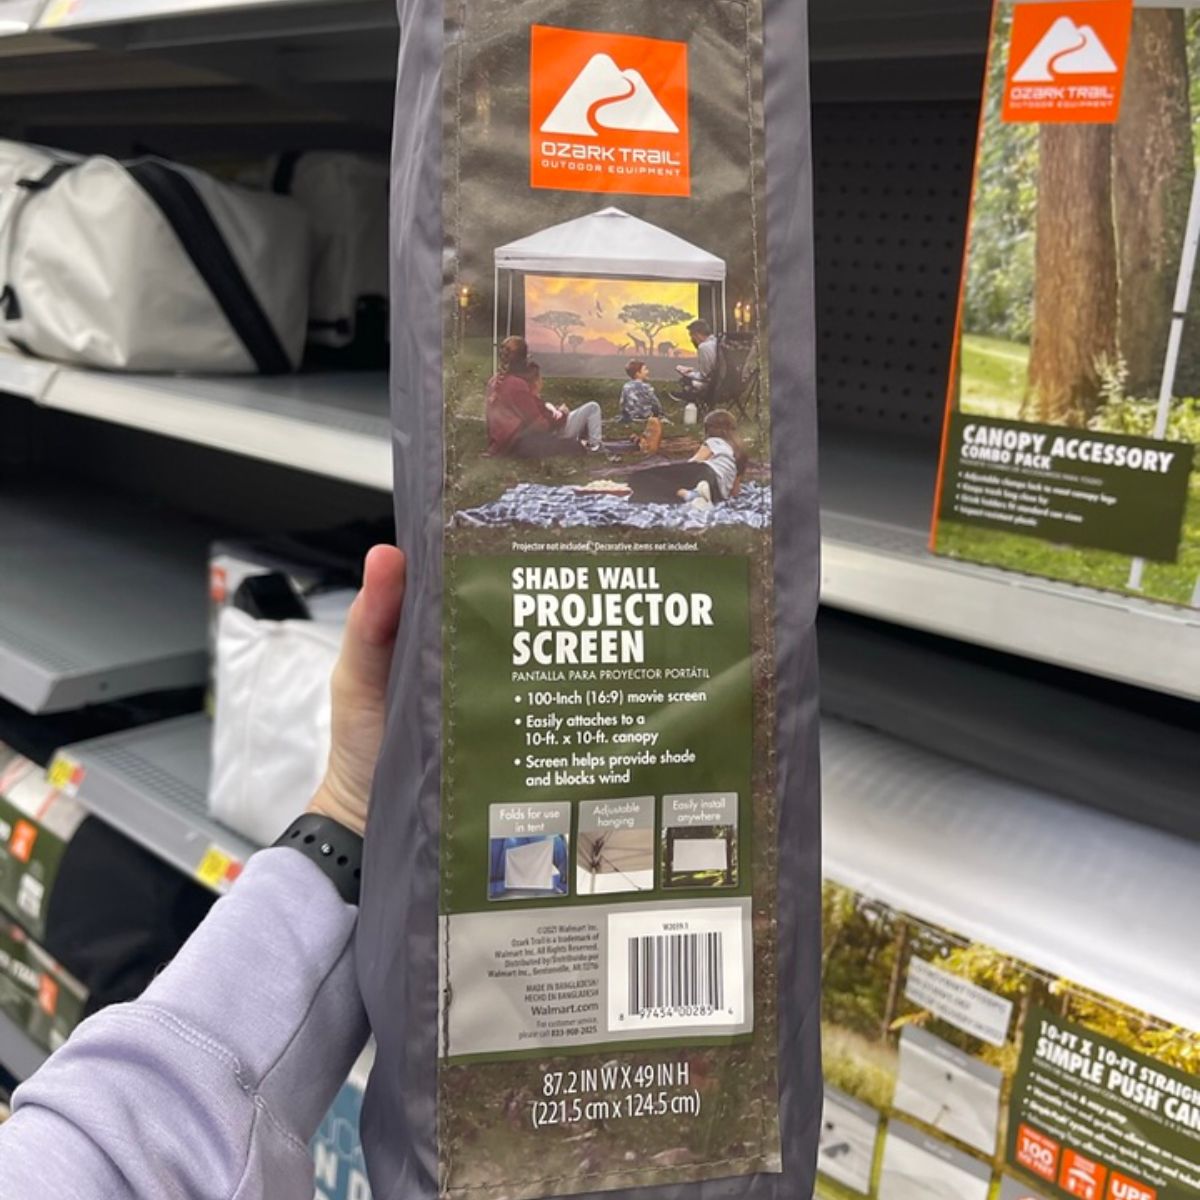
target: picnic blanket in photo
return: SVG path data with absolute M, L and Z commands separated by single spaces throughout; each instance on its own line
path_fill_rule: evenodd
M 744 526 L 756 529 L 766 528 L 771 522 L 771 490 L 768 484 L 746 482 L 736 498 L 716 504 L 707 509 L 697 509 L 685 504 L 672 505 L 636 503 L 624 497 L 602 494 L 579 494 L 572 487 L 529 483 L 516 484 L 496 500 L 455 514 L 453 524 L 472 527 L 524 525 L 543 528 L 604 527 L 621 526 L 642 529 L 664 528 L 691 531 L 727 526 Z

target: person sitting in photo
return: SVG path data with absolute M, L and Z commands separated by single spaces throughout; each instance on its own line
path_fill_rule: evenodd
M 621 390 L 619 419 L 623 423 L 631 423 L 645 420 L 652 416 L 660 418 L 664 415 L 662 405 L 653 386 L 649 383 L 650 369 L 646 363 L 639 359 L 632 359 L 626 365 L 625 372 L 628 377 Z
M 653 387 L 649 382 L 650 371 L 648 365 L 641 359 L 631 359 L 625 369 L 628 379 L 621 390 L 619 420 L 624 424 L 646 421 L 645 429 L 641 435 L 635 435 L 633 439 L 638 448 L 647 453 L 656 453 L 661 442 L 664 412 L 660 401 Z
M 718 409 L 708 414 L 704 423 L 705 441 L 690 460 L 634 471 L 628 477 L 632 500 L 644 503 L 688 503 L 700 510 L 738 495 L 749 457 L 737 432 L 735 418 L 728 410 Z
M 537 363 L 530 360 L 528 344 L 523 337 L 511 336 L 500 345 L 497 373 L 488 381 L 485 405 L 489 455 L 528 458 L 546 458 L 601 450 L 601 408 L 592 400 L 571 411 L 566 405 L 556 407 L 541 400 L 541 373 Z
M 696 319 L 687 326 L 687 331 L 697 354 L 697 364 L 694 369 L 676 365 L 676 370 L 680 375 L 680 391 L 671 393 L 672 398 L 685 403 L 700 398 L 708 387 L 717 367 L 718 357 L 718 340 L 709 323 L 702 319 Z

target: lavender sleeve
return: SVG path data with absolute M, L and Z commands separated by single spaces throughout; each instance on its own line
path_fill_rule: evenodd
M 14 1116 L 0 1128 L 0 1199 L 52 1196 L 57 1200 L 289 1200 L 313 1194 L 313 1165 L 307 1144 L 365 1042 L 367 1029 L 356 978 L 353 935 L 357 909 L 342 902 L 334 887 L 311 862 L 287 848 L 256 853 L 233 890 L 217 904 L 173 962 L 136 1001 L 107 1009 L 83 1022 L 68 1041 L 14 1096 Z

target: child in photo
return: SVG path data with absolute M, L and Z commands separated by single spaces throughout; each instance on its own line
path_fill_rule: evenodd
M 633 471 L 627 480 L 632 490 L 631 500 L 644 503 L 688 503 L 701 510 L 735 497 L 739 491 L 748 460 L 745 448 L 737 432 L 735 418 L 728 410 L 718 409 L 708 413 L 704 423 L 705 441 L 690 460 Z
M 633 437 L 639 448 L 648 453 L 655 453 L 661 443 L 664 412 L 660 401 L 654 388 L 649 381 L 650 369 L 642 359 L 631 359 L 624 368 L 628 378 L 621 391 L 619 420 L 624 424 L 646 421 L 645 433 Z

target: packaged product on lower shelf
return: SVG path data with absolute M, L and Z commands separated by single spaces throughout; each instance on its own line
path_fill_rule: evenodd
M 53 958 L 17 924 L 0 918 L 0 1011 L 37 1046 L 50 1053 L 62 1045 L 84 1015 L 88 999 L 88 990 Z
M 49 773 L 0 744 L 0 911 L 19 925 L 19 933 L 63 965 L 79 983 L 87 1012 L 136 997 L 178 950 L 212 905 L 212 894 L 87 811 L 74 796 L 82 769 L 66 756 L 57 757 Z
M 213 732 L 208 804 L 212 816 L 258 844 L 270 844 L 302 810 L 321 780 L 328 756 L 331 711 L 329 679 L 338 654 L 345 618 L 361 578 L 363 556 L 374 543 L 393 539 L 390 523 L 361 522 L 325 531 L 214 543 L 210 557 L 210 620 Z
M 405 609 L 366 845 L 357 962 L 379 1056 L 364 1103 L 367 1158 L 374 1194 L 417 1200 L 530 1200 L 602 1194 L 650 1200 L 789 1200 L 811 1194 L 819 1101 L 819 789 L 814 628 L 818 581 L 807 26 L 805 0 L 686 5 L 624 0 L 588 5 L 549 0 L 400 1 L 402 41 L 392 185 L 392 409 L 398 539 L 408 558 Z
M 1200 374 L 1200 302 L 1194 284 L 1200 221 L 1200 173 L 1196 172 L 1200 28 L 1189 5 L 1134 6 L 1131 0 L 1054 0 L 1045 4 L 996 0 L 932 543 L 938 554 L 1185 606 L 1200 607 Z
M 825 882 L 825 977 L 822 1018 L 827 1089 L 820 1141 L 818 1195 L 834 1200 L 855 1196 L 891 1200 L 987 1200 L 996 1184 L 1001 1198 L 1127 1200 L 1195 1200 L 1200 1194 L 1200 1032 L 1137 1010 L 948 929 L 928 924 L 847 886 Z
M 311 1141 L 311 1147 L 314 1159 L 315 1200 L 372 1200 L 361 1140 L 360 1125 L 363 1096 L 374 1059 L 374 1046 L 372 1042 L 359 1058 Z
M 1192 1200 L 1200 1199 L 1200 991 L 1189 936 L 1200 895 L 1200 846 L 1015 784 L 847 723 L 827 719 L 823 732 L 826 803 L 826 879 L 823 891 L 824 962 L 821 1016 L 826 1097 L 820 1137 L 818 1196 L 826 1200 Z

